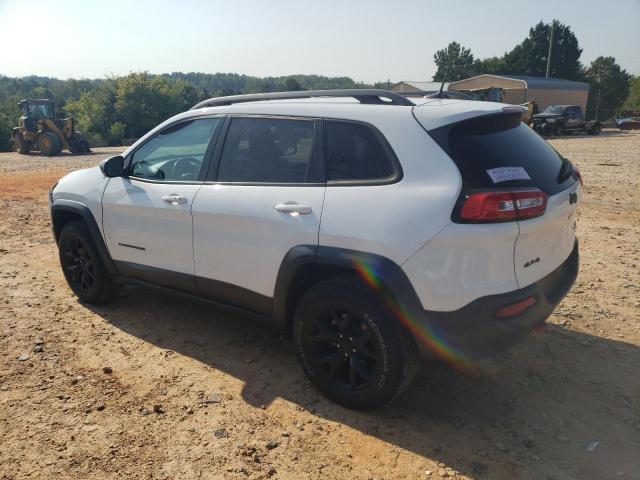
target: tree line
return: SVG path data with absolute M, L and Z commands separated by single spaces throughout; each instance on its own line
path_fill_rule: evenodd
M 188 109 L 199 101 L 210 97 L 259 92 L 349 88 L 387 88 L 387 82 L 379 82 L 371 85 L 355 81 L 348 77 L 329 77 L 318 75 L 299 75 L 263 78 L 232 73 L 186 73 L 178 72 L 156 75 L 144 71 L 123 76 L 112 76 L 102 79 L 60 79 L 35 76 L 12 78 L 0 75 L 0 152 L 10 149 L 9 139 L 11 128 L 16 126 L 20 114 L 17 102 L 24 98 L 55 98 L 58 117 L 73 115 L 78 127 L 92 143 L 117 144 L 124 138 L 137 138 L 168 117 Z M 588 113 L 595 111 L 595 103 L 599 101 L 600 119 L 617 115 L 620 110 L 640 111 L 640 80 L 630 75 L 618 65 L 613 57 L 599 57 L 585 67 L 580 61 L 582 50 L 576 37 L 569 26 L 556 22 L 551 66 L 551 77 L 588 82 L 591 86 Z M 523 41 L 501 56 L 482 59 L 476 58 L 469 49 L 455 42 L 436 52 L 434 58 L 437 70 L 432 80 L 441 81 L 448 69 L 447 80 L 454 81 L 483 73 L 545 76 L 549 41 L 550 25 L 541 22 L 531 28 L 528 35 Z
M 70 115 L 74 118 L 78 127 L 92 143 L 116 145 L 124 138 L 138 138 L 164 120 L 191 107 L 205 98 L 247 93 L 320 89 L 365 88 L 373 86 L 357 82 L 347 77 L 329 77 L 317 75 L 301 75 L 262 78 L 231 73 L 219 73 L 213 74 L 176 72 L 168 74 L 154 75 L 143 71 L 122 76 L 113 76 L 97 80 L 77 79 L 61 80 L 55 78 L 32 76 L 20 78 L 0 77 L 0 151 L 10 150 L 9 138 L 12 127 L 16 126 L 21 113 L 17 103 L 23 98 L 54 98 L 56 102 L 56 113 L 60 118 Z
M 632 111 L 640 110 L 638 79 L 628 73 L 617 64 L 614 56 L 598 57 L 587 66 L 580 62 L 582 51 L 577 38 L 568 25 L 556 21 L 550 65 L 550 77 L 569 80 L 581 81 L 591 84 L 587 109 L 590 116 L 594 115 L 597 103 L 601 119 L 610 118 L 618 114 L 621 109 Z M 437 69 L 433 81 L 442 81 L 446 76 L 448 81 L 455 81 L 481 74 L 527 75 L 531 76 L 544 77 L 546 72 L 551 29 L 551 25 L 540 22 L 529 29 L 529 34 L 524 40 L 502 55 L 481 59 L 474 56 L 470 49 L 454 42 L 433 54 Z

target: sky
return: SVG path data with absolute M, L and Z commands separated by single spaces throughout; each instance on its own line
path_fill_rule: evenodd
M 231 72 L 260 76 L 276 76 L 296 74 L 319 74 L 329 76 L 348 76 L 358 81 L 430 80 L 435 71 L 432 54 L 452 41 L 457 41 L 481 58 L 503 54 L 525 38 L 530 27 L 540 21 L 549 22 L 554 18 L 571 26 L 583 50 L 581 61 L 586 65 L 599 56 L 614 56 L 620 65 L 630 73 L 640 75 L 640 0 L 532 0 L 380 1 L 235 0 L 107 0 L 0 0 L 0 74 L 8 76 L 42 75 L 63 78 L 98 78 L 138 71 L 160 73 L 176 71 Z

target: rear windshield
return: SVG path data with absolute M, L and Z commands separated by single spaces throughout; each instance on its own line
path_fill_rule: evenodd
M 507 188 L 538 187 L 549 195 L 553 195 L 571 186 L 575 181 L 571 175 L 571 165 L 541 137 L 521 121 L 520 113 L 477 117 L 473 119 L 434 129 L 429 132 L 439 145 L 449 154 L 460 170 L 464 189 Z

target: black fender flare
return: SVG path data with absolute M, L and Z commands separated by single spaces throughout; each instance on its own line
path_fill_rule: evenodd
M 65 214 L 72 214 L 79 217 L 84 221 L 101 256 L 107 272 L 111 275 L 120 275 L 112 259 L 96 221 L 90 209 L 85 205 L 75 201 L 63 199 L 56 199 L 52 204 L 50 209 L 51 221 L 54 237 L 57 244 L 62 227 L 60 218 L 64 218 Z
M 398 264 L 383 256 L 365 252 L 336 247 L 308 245 L 301 245 L 290 249 L 283 259 L 280 267 L 275 286 L 273 302 L 273 316 L 276 323 L 286 332 L 290 328 L 291 314 L 289 310 L 289 296 L 295 286 L 296 277 L 301 268 L 312 267 L 327 267 L 349 272 L 354 274 L 376 294 L 380 297 L 394 317 L 413 334 L 414 328 L 412 319 L 419 319 L 423 317 L 424 311 L 418 296 L 406 274 Z

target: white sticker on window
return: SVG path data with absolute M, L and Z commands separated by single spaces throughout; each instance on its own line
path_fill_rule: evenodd
M 516 180 L 530 180 L 531 178 L 523 167 L 501 167 L 499 168 L 487 169 L 486 171 L 489 176 L 494 183 Z

